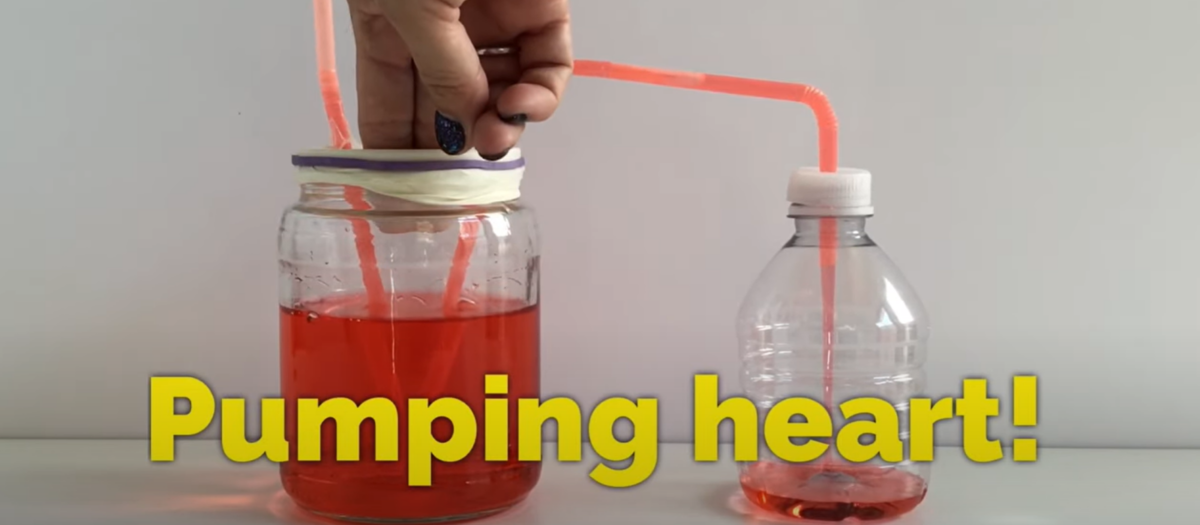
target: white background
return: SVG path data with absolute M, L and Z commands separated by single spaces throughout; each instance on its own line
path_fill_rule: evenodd
M 954 393 L 964 375 L 994 378 L 1000 395 L 1014 372 L 1042 375 L 1037 436 L 1045 446 L 1200 446 L 1200 314 L 1196 206 L 1200 190 L 1199 3 L 1188 1 L 851 1 L 577 0 L 573 4 L 577 57 L 815 84 L 831 95 L 842 122 L 842 161 L 875 172 L 877 215 L 869 229 L 921 292 L 935 324 L 929 368 L 934 395 Z M 296 196 L 288 157 L 294 150 L 324 145 L 326 132 L 315 83 L 310 3 L 291 0 L 107 0 L 8 3 L 0 11 L 0 161 L 4 200 L 0 208 L 0 437 L 133 437 L 146 435 L 148 375 L 166 373 L 198 374 L 221 396 L 272 396 L 278 389 L 275 239 L 279 213 Z M 815 128 L 807 109 L 781 104 L 576 78 L 557 118 L 529 130 L 522 144 L 530 161 L 526 198 L 539 209 L 544 239 L 544 392 L 592 403 L 608 395 L 660 396 L 664 439 L 690 439 L 692 373 L 717 371 L 732 388 L 737 361 L 731 321 L 744 290 L 790 233 L 783 192 L 789 170 L 816 162 Z M 347 94 L 353 92 L 353 51 L 344 5 L 338 6 L 341 69 Z

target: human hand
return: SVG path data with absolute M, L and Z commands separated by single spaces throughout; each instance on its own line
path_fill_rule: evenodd
M 360 132 L 364 148 L 381 149 L 439 148 L 452 155 L 474 148 L 485 158 L 499 158 L 516 145 L 526 123 L 548 120 L 559 105 L 573 68 L 567 0 L 348 0 L 354 29 L 357 51 L 357 83 Z M 516 53 L 500 56 L 479 56 L 477 48 L 515 47 Z

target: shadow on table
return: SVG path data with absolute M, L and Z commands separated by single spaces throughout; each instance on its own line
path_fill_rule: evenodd
M 830 522 L 795 519 L 773 514 L 757 506 L 747 498 L 739 486 L 732 487 L 721 487 L 714 490 L 706 501 L 710 502 L 710 510 L 728 516 L 737 518 L 748 524 L 767 523 L 773 523 L 795 525 L 813 523 L 828 523 Z M 887 525 L 921 525 L 923 522 L 918 511 L 907 515 L 887 520 L 871 521 L 872 524 Z
M 330 525 L 338 522 L 313 515 L 297 507 L 280 487 L 278 471 L 274 468 L 251 467 L 233 470 L 223 467 L 183 472 L 169 469 L 143 468 L 94 470 L 60 469 L 28 471 L 0 478 L 0 508 L 18 507 L 24 515 L 33 512 L 41 519 L 58 518 L 60 522 L 78 521 L 128 523 L 160 523 L 187 522 L 188 517 L 199 518 L 202 523 L 237 523 L 241 525 Z M 764 523 L 801 524 L 806 522 L 771 514 L 749 502 L 736 484 L 683 483 L 653 504 L 659 508 L 697 509 L 752 524 Z M 536 511 L 523 504 L 480 524 L 494 521 L 507 522 L 536 521 Z M 887 523 L 893 525 L 918 525 L 922 522 L 918 512 Z
M 106 521 L 124 520 L 168 523 L 190 516 L 247 524 L 324 524 L 337 523 L 310 514 L 296 507 L 280 487 L 276 469 L 255 468 L 233 471 L 227 468 L 182 471 L 154 468 L 137 468 L 121 471 L 109 469 L 91 471 L 67 470 L 32 471 L 6 478 L 21 481 L 14 483 L 0 483 L 0 506 L 14 505 L 42 516 L 88 516 Z

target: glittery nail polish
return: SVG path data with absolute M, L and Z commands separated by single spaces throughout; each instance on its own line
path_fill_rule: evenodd
M 523 113 L 513 114 L 515 115 L 505 116 L 500 116 L 501 120 L 506 123 L 515 125 L 525 123 L 528 119 L 528 115 Z
M 435 125 L 436 137 L 440 148 L 448 154 L 454 155 L 460 153 L 464 149 L 466 142 L 465 130 L 461 123 L 447 117 L 440 112 L 436 112 L 435 117 Z

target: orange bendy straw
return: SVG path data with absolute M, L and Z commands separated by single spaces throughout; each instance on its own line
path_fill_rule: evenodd
M 352 149 L 352 135 L 349 124 L 345 116 L 336 68 L 336 51 L 334 29 L 332 0 L 313 0 L 314 24 L 316 40 L 316 50 L 319 84 L 323 101 L 331 132 L 331 147 L 335 149 Z
M 807 85 L 698 73 L 655 69 L 602 61 L 578 60 L 574 62 L 574 75 L 579 76 L 800 103 L 809 107 L 814 114 L 818 128 L 819 170 L 825 173 L 836 173 L 838 169 L 838 122 L 829 100 L 819 89 Z M 313 0 L 319 84 L 330 129 L 332 148 L 352 149 L 352 134 L 344 113 L 336 69 L 332 0 Z M 822 284 L 826 406 L 831 408 L 834 279 L 836 266 L 837 224 L 834 218 L 822 218 L 820 222 L 820 260 Z M 390 302 L 385 292 L 375 256 L 374 239 L 369 223 L 363 219 L 352 219 L 353 231 L 368 302 L 368 312 L 374 317 L 386 316 Z M 443 306 L 448 316 L 457 312 L 458 295 L 466 270 L 477 232 L 478 223 L 470 221 L 460 225 L 459 244 L 454 257 Z M 432 370 L 432 386 L 444 385 L 456 352 L 452 352 Z M 361 188 L 347 187 L 345 197 L 355 210 L 371 210 Z M 448 341 L 452 348 L 460 343 L 458 335 L 452 330 Z
M 838 171 L 838 123 L 831 105 L 825 94 L 815 87 L 806 85 L 708 74 L 656 69 L 600 61 L 576 60 L 574 66 L 575 76 L 598 78 L 676 88 L 801 103 L 811 108 L 814 114 L 818 129 L 820 171 L 830 173 Z
M 350 127 L 344 113 L 337 72 L 332 0 L 313 0 L 318 80 L 331 135 L 331 146 L 335 149 L 352 149 Z M 370 314 L 374 316 L 386 313 L 387 298 L 377 264 L 373 233 L 370 225 L 365 219 L 352 219 L 352 224 L 357 252 Z M 371 209 L 361 188 L 346 187 L 345 198 L 355 211 L 364 211 Z
M 352 149 L 352 134 L 344 112 L 336 68 L 336 49 L 335 44 L 332 0 L 313 0 L 318 80 L 331 135 L 331 147 L 335 149 Z M 373 234 L 370 223 L 366 219 L 354 218 L 351 223 L 355 245 L 367 300 L 368 314 L 373 317 L 386 315 L 389 303 L 378 267 Z M 348 186 L 344 190 L 344 197 L 355 211 L 364 211 L 372 209 L 361 188 Z M 396 396 L 400 397 L 399 387 L 386 374 L 384 370 L 369 370 L 368 374 L 373 377 L 373 382 L 380 388 L 391 390 Z
M 574 63 L 574 75 L 582 77 L 590 77 L 669 87 L 802 103 L 810 107 L 817 122 L 819 146 L 819 170 L 824 173 L 836 173 L 838 169 L 838 126 L 835 114 L 827 97 L 817 88 L 806 85 L 697 73 L 654 69 L 599 61 L 579 60 Z M 819 221 L 819 261 L 822 285 L 823 379 L 824 401 L 827 409 L 833 411 L 833 348 L 835 287 L 838 235 L 836 218 L 824 217 Z

